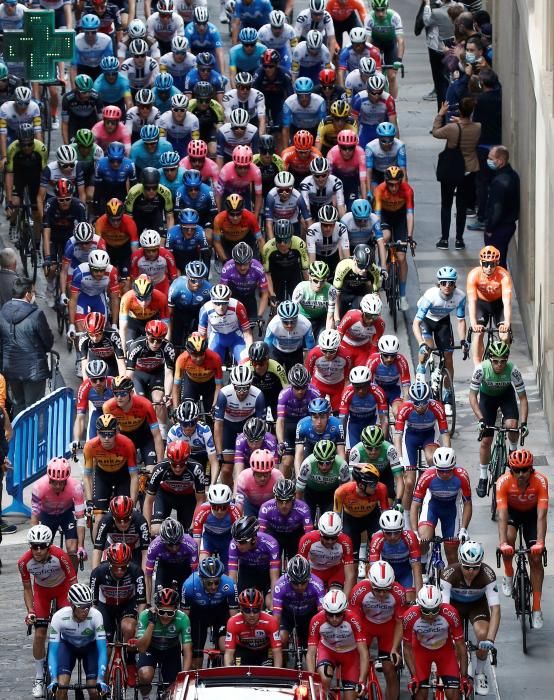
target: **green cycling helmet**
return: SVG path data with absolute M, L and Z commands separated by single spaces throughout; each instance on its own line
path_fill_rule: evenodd
M 94 135 L 90 129 L 79 129 L 75 135 L 75 140 L 76 144 L 83 148 L 90 148 L 94 143 Z
M 334 460 L 337 452 L 336 446 L 334 442 L 328 439 L 324 439 L 318 441 L 315 445 L 313 451 L 313 455 L 318 462 L 325 462 L 329 461 Z
M 9 73 L 8 69 L 5 63 L 1 62 L 0 63 L 0 80 L 4 80 L 8 77 Z
M 382 430 L 379 426 L 375 425 L 371 425 L 366 427 L 362 430 L 361 436 L 361 440 L 363 444 L 366 449 L 371 449 L 379 447 L 383 443 L 385 438 L 384 434 Z
M 93 88 L 93 80 L 89 75 L 85 74 L 81 74 L 76 76 L 75 81 L 75 88 L 80 92 L 86 93 L 87 92 L 91 92 Z
M 314 278 L 318 280 L 325 280 L 329 277 L 330 269 L 326 262 L 316 260 L 310 264 L 309 269 L 309 275 Z
M 388 9 L 388 0 L 372 0 L 372 9 L 375 10 L 384 9 Z
M 489 358 L 502 359 L 508 359 L 510 352 L 510 348 L 505 342 L 501 341 L 495 341 L 490 344 L 488 351 Z

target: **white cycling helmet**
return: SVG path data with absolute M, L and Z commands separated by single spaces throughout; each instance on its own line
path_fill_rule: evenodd
M 361 74 L 372 76 L 376 73 L 376 63 L 374 59 L 368 56 L 365 56 L 360 59 L 359 64 L 359 70 Z
M 350 40 L 352 44 L 357 43 L 365 43 L 367 39 L 367 33 L 365 29 L 361 27 L 355 27 L 350 30 L 349 34 Z
M 181 93 L 171 96 L 171 107 L 176 108 L 187 109 L 189 102 L 189 100 L 187 96 Z
M 242 108 L 237 108 L 232 110 L 229 119 L 231 127 L 244 127 L 248 125 L 250 119 L 249 114 L 247 110 Z
M 342 531 L 343 526 L 341 516 L 332 511 L 328 511 L 320 516 L 318 523 L 318 529 L 321 535 L 331 537 L 338 536 Z
M 57 162 L 61 165 L 75 165 L 77 159 L 77 153 L 73 145 L 61 145 L 56 151 L 56 158 Z
M 404 530 L 404 518 L 402 513 L 393 509 L 389 509 L 382 513 L 379 520 L 379 525 L 382 531 L 387 532 L 396 532 Z
M 286 23 L 286 16 L 284 12 L 279 10 L 272 10 L 269 15 L 269 22 L 272 27 L 278 28 L 283 27 Z
M 391 588 L 391 587 L 395 580 L 395 575 L 392 566 L 386 561 L 382 560 L 378 560 L 371 565 L 368 572 L 368 578 L 371 584 L 374 588 L 385 589 Z
M 140 19 L 133 19 L 128 26 L 127 32 L 131 40 L 145 38 L 147 31 L 145 23 Z
M 274 185 L 278 188 L 285 188 L 294 187 L 294 176 L 290 171 L 284 170 L 277 173 L 274 178 Z
M 364 366 L 357 366 L 352 368 L 349 375 L 349 379 L 350 383 L 354 385 L 361 384 L 368 384 L 371 380 L 371 372 L 369 368 Z
M 36 544 L 43 544 L 50 545 L 53 539 L 53 534 L 50 528 L 42 524 L 38 524 L 32 527 L 31 527 L 27 534 L 27 541 L 29 545 Z
M 340 333 L 336 330 L 332 329 L 328 329 L 321 332 L 318 339 L 318 344 L 320 348 L 323 352 L 336 352 L 338 349 L 341 341 L 341 337 Z
M 93 591 L 88 585 L 81 583 L 75 583 L 70 586 L 67 595 L 68 601 L 75 606 L 91 606 L 93 603 Z
M 433 453 L 433 465 L 439 470 L 450 470 L 454 468 L 456 464 L 456 455 L 454 449 L 449 447 L 440 447 Z
M 378 342 L 378 348 L 380 353 L 393 355 L 398 353 L 399 349 L 399 342 L 398 338 L 394 335 L 383 335 Z
M 140 235 L 139 241 L 142 248 L 156 248 L 160 247 L 161 243 L 161 238 L 160 234 L 156 231 L 151 229 L 145 229 Z
M 88 263 L 90 268 L 101 270 L 105 270 L 110 263 L 110 259 L 108 253 L 103 250 L 98 249 L 90 252 L 88 259 Z
M 231 371 L 229 377 L 230 382 L 234 387 L 241 386 L 248 386 L 252 384 L 253 378 L 253 371 L 251 367 L 247 365 L 236 365 Z
M 458 547 L 458 560 L 462 565 L 471 566 L 476 566 L 480 565 L 484 557 L 484 550 L 482 544 L 478 542 L 470 540 L 467 540 Z
M 380 315 L 382 311 L 382 302 L 377 294 L 367 294 L 362 297 L 360 304 L 360 309 L 364 314 L 375 315 Z
M 15 88 L 14 93 L 15 102 L 22 105 L 27 105 L 31 102 L 32 94 L 31 89 L 26 86 L 20 86 Z
M 368 79 L 367 86 L 368 91 L 373 92 L 381 92 L 384 90 L 386 83 L 385 78 L 381 73 L 377 73 Z
M 325 612 L 332 614 L 339 614 L 345 611 L 348 606 L 348 600 L 344 592 L 338 589 L 330 589 L 325 595 L 322 600 L 322 607 Z
M 308 31 L 306 38 L 306 45 L 309 50 L 317 50 L 322 47 L 323 41 L 323 37 L 322 33 L 315 29 L 313 29 Z
M 423 613 L 432 614 L 438 613 L 440 604 L 442 603 L 442 595 L 440 589 L 433 585 L 424 585 L 417 595 L 416 601 L 418 605 Z
M 183 36 L 178 35 L 173 37 L 171 41 L 171 48 L 173 52 L 187 52 L 189 48 L 189 42 L 187 38 Z
M 212 505 L 226 505 L 230 503 L 232 499 L 232 492 L 229 486 L 222 484 L 213 484 L 208 489 L 207 496 L 208 502 Z
M 209 13 L 207 7 L 203 6 L 198 6 L 194 8 L 193 15 L 193 21 L 199 23 L 203 23 L 208 22 L 209 18 Z
M 212 301 L 217 303 L 228 302 L 231 297 L 232 292 L 230 288 L 226 285 L 221 283 L 214 285 L 210 291 L 210 297 Z

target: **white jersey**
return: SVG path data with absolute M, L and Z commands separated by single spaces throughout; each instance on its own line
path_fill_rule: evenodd
M 199 130 L 199 121 L 197 117 L 190 112 L 186 113 L 185 118 L 181 124 L 177 123 L 174 118 L 172 111 L 167 111 L 161 115 L 157 123 L 160 130 L 161 137 L 165 137 L 168 141 L 175 145 L 175 142 L 183 141 L 187 139 L 192 139 L 192 133 Z
M 192 68 L 196 68 L 196 56 L 190 52 L 188 50 L 183 61 L 177 61 L 173 53 L 170 52 L 163 55 L 160 60 L 160 66 L 164 66 L 166 72 L 170 74 L 174 79 L 179 78 L 185 79 L 184 78 Z
M 319 221 L 308 228 L 306 239 L 307 249 L 308 253 L 314 254 L 321 258 L 324 258 L 332 255 L 340 249 L 348 256 L 349 252 L 349 239 L 347 226 L 340 222 L 336 222 L 333 230 L 330 236 L 324 236 L 322 230 L 322 226 Z
M 280 317 L 277 315 L 272 318 L 267 327 L 265 340 L 270 345 L 274 345 L 280 352 L 293 352 L 303 347 L 305 337 L 310 334 L 313 337 L 312 327 L 310 322 L 305 316 L 299 315 L 297 318 L 297 322 L 293 328 L 285 328 Z
M 306 41 L 302 41 L 293 49 L 292 56 L 293 72 L 312 69 L 312 70 L 318 66 L 324 67 L 330 65 L 330 53 L 327 47 L 322 45 L 317 53 L 313 54 L 309 52 Z
M 166 43 L 170 43 L 174 36 L 184 36 L 184 25 L 183 18 L 174 11 L 168 23 L 160 21 L 160 13 L 155 11 L 148 19 L 146 23 L 147 35 L 152 39 Z
M 138 67 L 135 63 L 135 58 L 129 58 L 124 61 L 120 68 L 124 75 L 128 78 L 131 88 L 138 90 L 142 88 L 152 88 L 155 79 L 159 72 L 159 68 L 158 64 L 153 58 L 147 57 L 145 61 L 144 67 Z
M 305 177 L 300 184 L 300 190 L 308 207 L 319 208 L 326 204 L 334 204 L 333 197 L 336 199 L 336 206 L 344 206 L 344 190 L 342 181 L 337 177 L 330 174 L 322 188 L 318 185 L 312 175 Z
M 12 14 L 8 14 L 4 2 L 0 7 L 0 31 L 21 29 L 23 26 L 23 19 L 25 12 L 24 5 L 18 3 L 15 7 L 15 12 Z
M 457 287 L 451 296 L 447 296 L 442 293 L 439 287 L 435 286 L 427 290 L 417 303 L 417 307 L 416 318 L 421 321 L 426 318 L 432 321 L 438 321 L 450 315 L 455 309 L 457 318 L 461 319 L 465 318 L 466 293 Z
M 297 38 L 296 32 L 290 24 L 285 24 L 283 27 L 283 31 L 278 35 L 273 35 L 271 24 L 264 24 L 258 31 L 258 41 L 264 45 L 269 49 L 277 50 L 281 55 L 286 54 L 290 55 L 291 47 L 291 40 L 295 45 Z
M 262 92 L 254 88 L 251 88 L 246 101 L 242 101 L 238 99 L 238 93 L 237 89 L 232 89 L 226 92 L 223 98 L 223 105 L 226 119 L 229 119 L 232 111 L 237 108 L 242 108 L 248 111 L 250 119 L 263 117 L 266 112 L 265 98 Z
M 0 108 L 0 134 L 10 134 L 13 138 L 17 133 L 20 124 L 27 123 L 32 125 L 36 135 L 40 135 L 42 132 L 40 109 L 37 103 L 33 101 L 21 112 L 16 109 L 15 101 L 11 100 L 4 103 Z
M 125 125 L 128 132 L 132 135 L 134 134 L 138 136 L 142 127 L 147 124 L 157 124 L 161 114 L 160 110 L 153 105 L 145 120 L 140 115 L 139 110 L 137 106 L 133 107 L 126 112 L 126 116 Z
M 295 26 L 296 35 L 301 39 L 305 39 L 309 31 L 313 29 L 317 30 L 327 38 L 335 36 L 334 24 L 331 16 L 329 12 L 324 11 L 322 19 L 315 21 L 312 18 L 310 8 L 301 11 L 297 16 Z
M 52 617 L 49 628 L 49 643 L 64 641 L 76 648 L 81 648 L 86 646 L 96 640 L 106 639 L 103 617 L 100 611 L 92 606 L 83 622 L 76 621 L 73 615 L 72 607 L 68 605 L 57 611 Z

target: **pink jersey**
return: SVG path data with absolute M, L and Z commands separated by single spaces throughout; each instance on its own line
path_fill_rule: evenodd
M 130 153 L 131 143 L 131 135 L 120 121 L 114 133 L 108 134 L 105 129 L 103 121 L 99 121 L 92 127 L 92 131 L 95 137 L 96 143 L 105 153 L 109 144 L 115 141 L 122 143 L 125 147 L 125 153 L 127 157 Z
M 385 323 L 380 316 L 368 326 L 364 325 L 362 321 L 362 312 L 356 308 L 347 312 L 338 325 L 337 329 L 342 336 L 343 342 L 351 346 L 360 346 L 370 342 L 376 345 L 379 339 L 383 334 L 385 329 Z
M 38 562 L 33 558 L 31 548 L 18 560 L 18 567 L 23 582 L 30 582 L 33 576 L 35 584 L 47 588 L 54 588 L 65 582 L 74 583 L 76 579 L 75 571 L 68 555 L 59 547 L 52 545 L 49 551 L 49 555 L 44 562 Z
M 252 184 L 256 195 L 262 195 L 262 178 L 260 169 L 255 164 L 251 163 L 248 170 L 244 175 L 239 176 L 236 171 L 234 162 L 229 162 L 222 167 L 215 188 L 217 192 L 221 195 L 225 192 L 237 192 L 241 193 L 249 190 Z
M 70 510 L 75 512 L 76 518 L 83 518 L 85 509 L 82 483 L 73 477 L 68 478 L 65 488 L 60 493 L 56 493 L 50 485 L 48 475 L 45 475 L 33 484 L 32 495 L 32 514 L 40 518 L 40 514 L 44 513 L 48 515 L 57 516 Z
M 344 384 L 352 366 L 352 361 L 343 348 L 340 347 L 334 358 L 330 359 L 323 353 L 318 345 L 310 350 L 305 360 L 305 364 L 312 377 L 322 384 L 331 386 Z
M 403 618 L 403 637 L 404 641 L 414 647 L 422 647 L 431 651 L 440 649 L 449 644 L 449 640 L 456 641 L 463 640 L 463 631 L 461 621 L 458 613 L 452 605 L 442 603 L 438 615 L 431 619 L 422 616 L 421 609 L 416 605 L 412 605 L 405 614 Z
M 219 168 L 215 161 L 206 157 L 203 165 L 200 171 L 201 177 L 204 182 L 210 180 L 215 183 L 217 181 L 219 173 Z M 184 168 L 185 170 L 189 170 L 193 169 L 189 156 L 186 156 L 180 161 L 179 166 Z
M 356 147 L 351 158 L 347 160 L 343 157 L 339 146 L 336 145 L 330 149 L 327 155 L 332 174 L 342 179 L 346 178 L 350 179 L 359 175 L 360 182 L 365 182 L 367 174 L 366 163 L 364 149 L 359 146 Z
M 236 496 L 236 501 L 240 506 L 244 500 L 255 506 L 260 506 L 266 501 L 273 497 L 273 488 L 276 482 L 283 478 L 283 474 L 279 470 L 274 468 L 267 483 L 261 486 L 255 481 L 253 472 L 251 468 L 247 468 L 242 471 L 237 479 Z

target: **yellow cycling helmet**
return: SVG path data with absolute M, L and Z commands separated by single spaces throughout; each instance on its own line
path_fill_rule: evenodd
M 114 218 L 121 217 L 124 212 L 124 206 L 121 200 L 116 198 L 112 198 L 107 202 L 106 207 L 106 213 L 108 217 Z
M 244 207 L 244 200 L 242 196 L 236 193 L 233 193 L 226 197 L 225 201 L 225 205 L 228 212 L 237 213 L 242 211 Z
M 404 179 L 404 174 L 403 170 L 399 167 L 394 165 L 389 167 L 385 171 L 385 180 L 388 182 L 400 182 Z
M 330 107 L 330 113 L 333 117 L 338 118 L 347 118 L 350 114 L 351 109 L 349 104 L 344 100 L 340 99 L 333 102 Z
M 380 480 L 380 473 L 377 467 L 372 464 L 367 463 L 365 464 L 357 464 L 353 466 L 352 473 L 352 477 L 355 482 L 362 485 L 374 485 Z
M 145 274 L 143 274 L 133 281 L 133 290 L 138 298 L 142 300 L 146 298 L 151 296 L 153 291 L 153 285 L 151 279 Z

